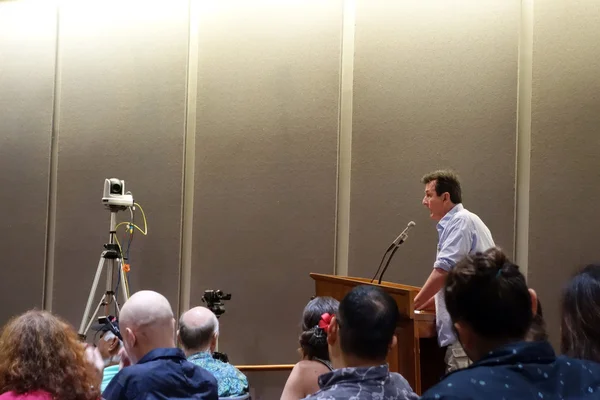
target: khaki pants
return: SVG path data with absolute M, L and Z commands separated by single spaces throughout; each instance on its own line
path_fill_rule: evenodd
M 466 354 L 460 343 L 457 342 L 447 347 L 446 352 L 445 358 L 446 368 L 446 373 L 454 372 L 454 371 L 466 368 L 472 363 Z

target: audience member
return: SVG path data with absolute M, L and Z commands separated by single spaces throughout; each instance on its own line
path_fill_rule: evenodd
M 217 380 L 219 397 L 239 396 L 249 391 L 247 377 L 232 365 L 213 358 L 213 354 L 216 348 L 219 334 L 219 323 L 217 317 L 212 311 L 205 307 L 196 307 L 184 313 L 180 318 L 179 323 L 179 329 L 177 333 L 178 339 L 189 361 L 209 371 Z
M 546 324 L 543 316 L 543 312 L 541 303 L 538 298 L 537 305 L 537 309 L 535 315 L 533 316 L 532 323 L 528 332 L 525 339 L 528 341 L 548 341 L 548 334 L 546 328 Z
M 588 265 L 571 280 L 564 290 L 562 300 L 562 315 L 561 348 L 563 353 L 575 358 L 600 362 L 600 265 Z
M 118 321 L 113 317 L 109 317 L 109 321 L 103 324 L 95 325 L 93 328 L 98 334 L 97 348 L 99 351 L 103 361 L 103 370 L 101 390 L 104 390 L 108 385 L 114 376 L 119 372 L 121 359 L 120 355 L 123 347 L 120 334 Z
M 556 357 L 551 345 L 545 341 L 524 342 L 538 304 L 536 293 L 528 288 L 524 277 L 517 266 L 509 261 L 500 250 L 494 248 L 485 252 L 469 256 L 463 260 L 449 273 L 445 288 L 446 303 L 459 339 L 468 355 L 474 362 L 469 368 L 457 371 L 449 375 L 441 382 L 426 392 L 422 399 L 484 399 L 488 400 L 503 399 L 597 399 L 600 394 L 600 365 L 564 357 Z
M 357 400 L 376 399 L 397 400 L 417 398 L 407 381 L 398 373 L 390 373 L 386 360 L 389 351 L 396 345 L 397 339 L 394 333 L 400 317 L 396 303 L 390 295 L 377 286 L 361 285 L 349 292 L 340 303 L 338 312 L 332 319 L 326 331 L 330 357 L 335 370 L 318 377 L 321 390 L 307 397 L 307 399 L 350 399 Z
M 207 371 L 187 361 L 182 350 L 175 348 L 175 322 L 170 304 L 164 296 L 152 291 L 141 291 L 136 293 L 127 300 L 122 308 L 119 318 L 120 330 L 127 355 L 132 365 L 122 369 L 113 379 L 103 393 L 103 398 L 110 400 L 145 399 L 177 399 L 190 398 L 206 400 L 218 400 L 217 383 L 214 377 Z
M 327 341 L 327 329 L 332 317 L 338 312 L 339 302 L 331 297 L 316 297 L 309 302 L 304 309 L 302 319 L 302 332 L 299 338 L 301 359 L 293 368 L 282 393 L 281 400 L 288 400 L 303 399 L 307 396 L 319 390 L 318 377 L 333 370 L 330 360 Z
M 72 327 L 49 312 L 32 310 L 12 319 L 5 326 L 0 337 L 0 391 L 2 400 L 22 399 L 35 400 L 97 400 L 100 396 L 98 375 L 95 367 L 86 361 L 85 348 L 78 339 L 78 335 Z

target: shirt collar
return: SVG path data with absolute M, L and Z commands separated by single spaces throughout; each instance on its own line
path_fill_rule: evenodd
M 547 341 L 538 341 L 536 342 L 520 342 L 508 344 L 488 353 L 485 357 L 473 364 L 473 367 L 480 366 L 489 366 L 524 363 L 525 364 L 530 363 L 545 364 L 555 362 L 556 356 L 552 347 Z
M 170 358 L 178 358 L 185 359 L 185 355 L 181 349 L 175 348 L 158 348 L 152 350 L 145 355 L 139 360 L 137 364 L 141 364 L 155 360 L 159 359 Z
M 354 368 L 343 368 L 324 374 L 319 377 L 319 385 L 321 389 L 342 382 L 359 382 L 367 380 L 384 380 L 389 374 L 389 368 L 387 364 L 384 365 Z
M 443 230 L 449 221 L 453 218 L 456 213 L 462 210 L 464 210 L 464 206 L 460 203 L 455 205 L 452 209 L 447 212 L 442 219 L 438 222 L 437 226 L 438 230 Z
M 193 354 L 188 357 L 189 360 L 206 359 L 213 359 L 212 354 L 208 351 L 202 351 Z

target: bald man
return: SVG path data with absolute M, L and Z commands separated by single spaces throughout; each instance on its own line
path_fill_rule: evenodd
M 101 396 L 107 400 L 150 399 L 181 399 L 218 400 L 216 379 L 207 371 L 187 361 L 184 352 L 174 346 L 175 322 L 170 304 L 164 296 L 152 291 L 141 291 L 134 294 L 124 305 L 119 316 L 124 348 L 132 365 L 122 369 L 113 379 Z
M 189 361 L 207 370 L 213 374 L 217 380 L 219 397 L 225 397 L 238 396 L 248 392 L 248 382 L 246 376 L 236 368 L 230 364 L 214 359 L 212 355 L 216 348 L 219 331 L 219 325 L 218 320 L 214 313 L 207 308 L 203 307 L 195 307 L 183 314 L 180 318 L 179 325 L 179 329 L 177 333 L 178 339 Z

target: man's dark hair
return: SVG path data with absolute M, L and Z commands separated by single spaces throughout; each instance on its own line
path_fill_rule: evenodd
M 564 289 L 562 299 L 562 314 L 561 347 L 563 354 L 576 358 L 600 362 L 600 264 L 591 264 L 576 274 Z
M 386 358 L 399 318 L 399 312 L 396 303 L 393 298 L 379 287 L 366 285 L 356 287 L 346 295 L 340 303 L 337 319 L 339 324 L 340 344 L 343 352 L 366 360 L 378 361 Z
M 202 326 L 193 328 L 189 327 L 183 322 L 183 314 L 179 321 L 179 336 L 182 346 L 187 349 L 198 349 L 208 347 L 212 338 L 218 331 L 218 321 L 216 317 L 209 320 Z
M 533 315 L 531 307 L 532 301 L 526 282 L 517 265 L 511 263 L 500 249 L 493 248 L 483 253 L 479 252 L 474 255 L 469 255 L 455 266 L 448 274 L 444 291 L 447 309 L 454 322 L 465 322 L 480 336 L 487 339 L 514 340 L 524 340 L 532 322 Z
M 458 176 L 456 173 L 450 170 L 440 170 L 424 175 L 421 181 L 424 185 L 434 181 L 436 182 L 435 188 L 437 196 L 440 196 L 444 193 L 448 192 L 451 200 L 453 204 L 457 204 L 462 203 L 462 196 L 461 187 Z

